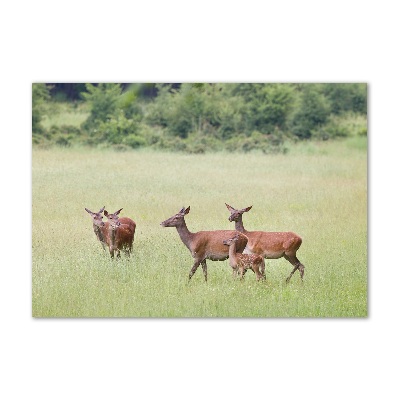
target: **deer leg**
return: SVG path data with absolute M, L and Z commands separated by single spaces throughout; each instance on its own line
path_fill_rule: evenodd
M 261 268 L 259 270 L 261 274 L 263 279 L 265 280 L 266 279 L 265 270 L 265 262 L 264 257 L 261 264 Z
M 294 267 L 294 268 L 286 280 L 286 283 L 289 283 L 291 277 L 292 277 L 296 270 L 299 270 L 300 276 L 302 281 L 303 281 L 304 271 L 304 265 L 302 264 L 301 263 L 295 255 L 293 256 L 285 254 L 284 253 L 284 258 L 290 262 Z
M 206 260 L 203 260 L 201 263 L 202 267 L 205 280 L 206 283 L 207 281 L 207 267 Z
M 189 274 L 189 282 L 190 280 L 196 271 L 198 267 L 199 266 L 201 261 L 200 260 L 196 260 Z
M 253 271 L 256 275 L 257 282 L 258 281 L 262 279 L 263 279 L 263 275 L 260 273 L 260 269 L 259 269 L 258 265 L 256 265 L 252 268 Z
M 300 275 L 300 277 L 303 283 L 304 269 L 305 269 L 304 265 L 299 262 L 299 266 L 298 267 Z

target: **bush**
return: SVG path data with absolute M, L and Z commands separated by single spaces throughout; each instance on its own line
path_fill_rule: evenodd
M 236 137 L 232 138 L 226 142 L 226 150 L 233 152 L 243 152 L 260 151 L 265 154 L 282 153 L 286 153 L 287 149 L 284 145 L 284 141 L 283 134 L 277 130 L 274 134 L 266 135 L 261 133 L 257 131 L 253 131 L 250 136 L 240 135 Z
M 300 101 L 300 105 L 298 109 L 292 117 L 291 126 L 291 133 L 301 139 L 308 139 L 312 136 L 312 132 L 319 129 L 323 125 L 325 124 L 330 113 L 330 106 L 328 101 L 324 95 L 320 91 L 320 86 L 313 84 L 302 85 Z
M 44 115 L 46 110 L 46 103 L 50 98 L 50 88 L 44 83 L 33 83 L 32 86 L 32 134 L 39 134 L 44 133 L 44 129 L 41 124 Z
M 312 131 L 312 136 L 313 138 L 325 140 L 343 137 L 358 136 L 367 136 L 367 121 L 366 116 L 361 114 L 347 113 L 348 114 L 336 115 L 331 115 L 328 119 L 327 123 L 319 128 Z
M 332 83 L 323 85 L 323 92 L 330 101 L 332 113 L 336 114 L 340 114 L 348 112 L 352 112 L 364 114 L 367 114 L 367 84 L 361 83 Z
M 123 143 L 124 144 L 131 147 L 132 148 L 137 148 L 146 145 L 146 140 L 142 137 L 138 135 L 134 134 L 130 134 L 124 138 Z
M 239 95 L 243 98 L 245 105 L 242 110 L 245 121 L 247 131 L 251 131 L 256 130 L 265 133 L 270 133 L 276 128 L 285 129 L 288 116 L 293 109 L 295 98 L 295 86 L 291 84 L 280 84 L 278 83 L 268 84 L 241 83 L 232 85 L 232 94 Z
M 82 93 L 82 97 L 89 103 L 91 109 L 90 111 L 90 115 L 81 127 L 95 134 L 98 125 L 105 122 L 109 119 L 113 117 L 117 109 L 117 103 L 120 98 L 122 91 L 120 84 L 108 83 L 99 83 L 97 87 L 89 83 L 85 85 L 87 92 Z

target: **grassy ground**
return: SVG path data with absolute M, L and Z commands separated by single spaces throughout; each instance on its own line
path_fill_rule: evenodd
M 32 314 L 36 317 L 331 317 L 367 317 L 367 158 L 365 138 L 353 138 L 344 142 L 304 144 L 291 148 L 289 154 L 269 156 L 258 154 L 217 154 L 195 155 L 167 154 L 145 151 L 118 153 L 106 150 L 69 149 L 33 150 L 32 206 Z M 191 212 L 185 217 L 190 231 L 233 228 L 225 202 L 237 208 L 253 205 L 252 210 L 244 215 L 244 225 L 249 230 L 294 231 L 304 239 L 297 256 L 305 266 L 305 280 L 302 285 L 297 272 L 287 286 L 284 282 L 292 267 L 285 259 L 266 261 L 267 282 L 256 282 L 254 274 L 248 272 L 243 282 L 232 279 L 229 263 L 208 261 L 208 281 L 206 285 L 200 267 L 188 285 L 187 278 L 193 262 L 189 252 L 181 242 L 175 228 L 162 228 L 159 223 L 174 214 L 183 206 L 191 206 Z M 111 213 L 122 207 L 121 216 L 129 216 L 138 223 L 132 259 L 111 260 L 95 239 L 90 218 L 83 207 L 98 211 L 104 204 Z

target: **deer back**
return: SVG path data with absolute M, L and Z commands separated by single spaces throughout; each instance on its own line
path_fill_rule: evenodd
M 247 248 L 253 253 L 262 255 L 268 258 L 280 258 L 286 251 L 296 252 L 302 243 L 301 237 L 292 232 L 282 232 L 246 231 L 246 235 L 248 238 Z
M 190 248 L 193 255 L 198 254 L 201 258 L 203 256 L 212 260 L 223 260 L 228 258 L 229 254 L 229 247 L 223 244 L 224 241 L 239 233 L 233 230 L 217 230 L 215 231 L 200 231 L 194 234 Z M 248 240 L 246 236 L 240 233 L 239 234 L 239 238 L 236 244 L 236 251 L 240 253 L 244 250 L 247 244 Z
M 115 234 L 115 246 L 119 248 L 120 248 L 126 244 L 131 245 L 134 239 L 134 236 L 135 228 L 130 225 L 126 224 L 122 224 L 116 229 Z

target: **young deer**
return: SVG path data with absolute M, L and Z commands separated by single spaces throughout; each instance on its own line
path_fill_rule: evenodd
M 130 256 L 134 239 L 136 224 L 132 219 L 125 217 L 119 218 L 118 216 L 122 209 L 122 208 L 110 215 L 105 209 L 104 214 L 108 219 L 109 224 L 108 229 L 110 239 L 109 242 L 109 248 L 110 254 L 113 259 L 114 255 L 115 251 L 118 257 L 120 257 L 120 250 L 124 251 L 126 255 Z
M 243 279 L 245 274 L 248 269 L 251 269 L 256 275 L 257 280 L 265 279 L 265 276 L 259 271 L 264 269 L 264 259 L 262 256 L 254 254 L 242 254 L 236 252 L 236 243 L 240 236 L 236 235 L 230 239 L 222 241 L 224 245 L 229 246 L 229 263 L 233 270 L 233 275 L 239 273 L 241 279 Z
M 285 281 L 289 283 L 290 279 L 297 269 L 299 271 L 301 280 L 303 280 L 305 266 L 298 260 L 296 253 L 302 243 L 301 237 L 292 232 L 274 232 L 252 231 L 248 231 L 244 228 L 242 220 L 242 214 L 249 211 L 252 207 L 252 206 L 239 210 L 237 210 L 225 203 L 231 214 L 229 218 L 230 222 L 235 221 L 235 229 L 248 237 L 248 242 L 244 253 L 251 253 L 260 255 L 268 259 L 277 259 L 283 257 L 295 267 Z M 264 266 L 260 272 L 265 275 Z
M 223 241 L 233 236 L 237 232 L 230 230 L 202 231 L 193 233 L 188 230 L 184 217 L 190 212 L 190 206 L 186 209 L 183 207 L 177 214 L 162 222 L 160 225 L 164 227 L 176 227 L 178 233 L 182 241 L 189 250 L 194 259 L 194 263 L 189 274 L 189 282 L 192 277 L 201 263 L 206 283 L 207 281 L 207 268 L 206 259 L 214 261 L 220 261 L 225 260 L 229 257 L 229 252 L 227 247 L 223 245 Z M 242 252 L 246 246 L 247 242 L 247 237 L 239 233 L 239 238 L 237 244 L 237 251 Z
M 97 238 L 100 242 L 101 243 L 104 250 L 109 246 L 109 233 L 108 229 L 109 227 L 109 223 L 107 222 L 105 223 L 101 220 L 103 219 L 102 212 L 103 212 L 105 207 L 103 207 L 97 213 L 93 212 L 86 208 L 85 209 L 91 216 L 92 217 L 93 225 L 93 229 L 95 234 Z

